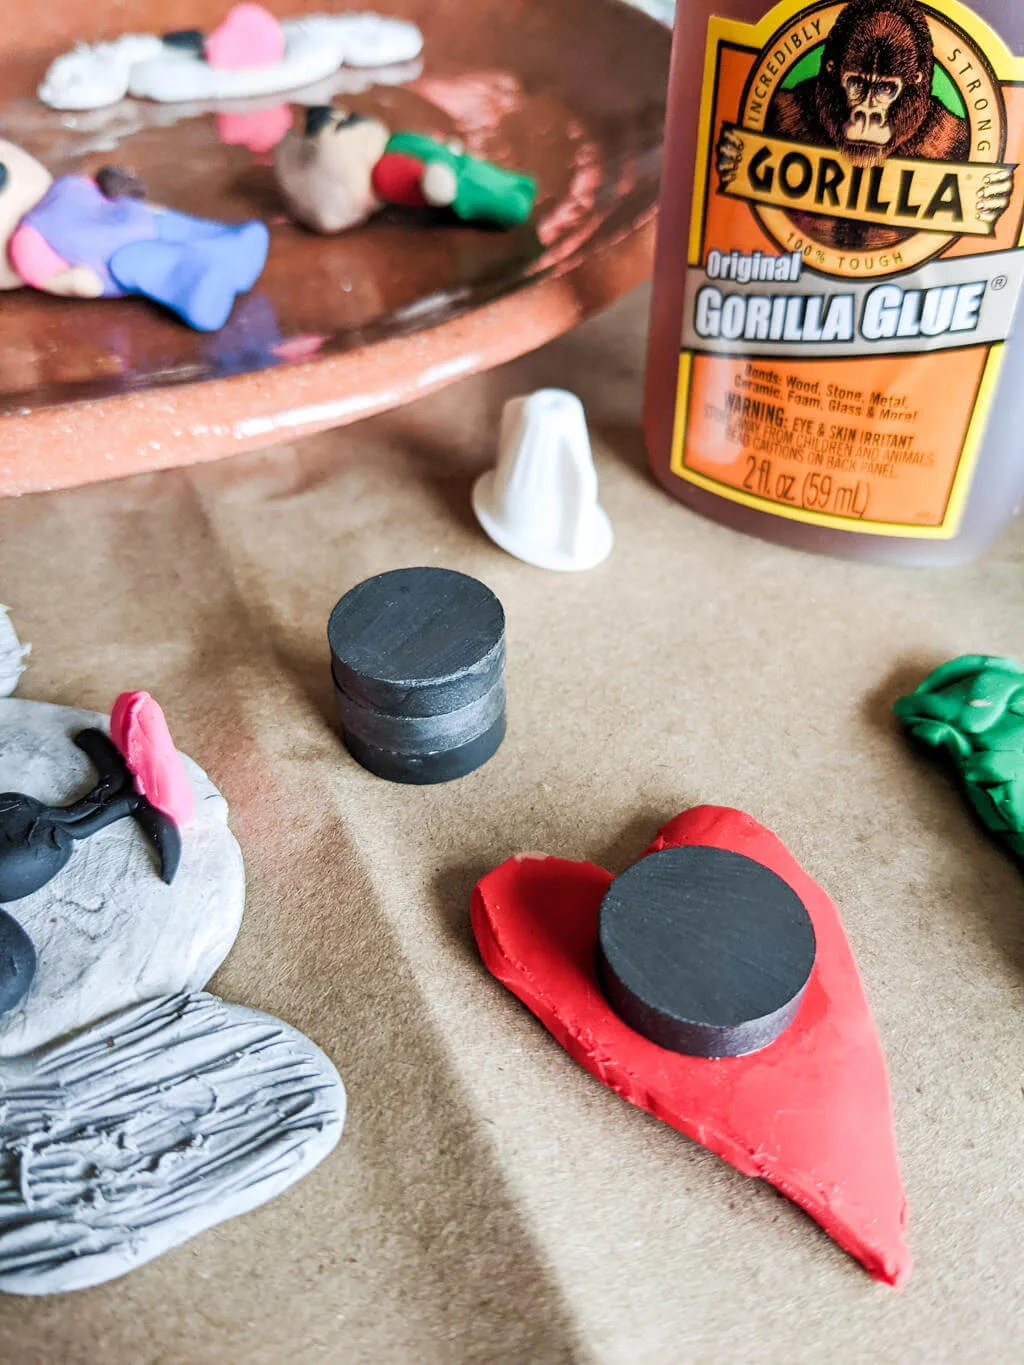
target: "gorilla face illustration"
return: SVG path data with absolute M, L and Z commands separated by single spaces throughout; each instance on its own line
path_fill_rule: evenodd
M 966 117 L 946 105 L 933 91 L 935 52 L 925 8 L 918 0 L 852 0 L 840 12 L 824 43 L 819 72 L 790 88 L 780 87 L 773 96 L 765 124 L 766 133 L 797 142 L 836 150 L 854 167 L 878 167 L 892 157 L 962 163 L 970 157 L 970 130 Z M 838 249 L 876 249 L 894 246 L 912 234 L 907 229 L 796 209 L 789 215 L 794 226 L 813 240 Z M 983 220 L 995 222 L 1006 209 L 1012 196 L 1013 170 L 995 165 L 978 186 L 974 212 Z M 733 129 L 724 128 L 715 152 L 720 185 L 728 185 L 739 163 L 743 141 Z
M 844 135 L 847 141 L 887 145 L 891 139 L 890 108 L 899 98 L 904 88 L 902 78 L 894 76 L 879 76 L 876 72 L 844 71 L 840 78 L 850 109 L 850 116 L 844 127 Z
M 932 112 L 946 112 L 930 91 L 934 58 L 932 40 L 922 9 L 914 0 L 852 0 L 839 17 L 826 42 L 821 74 L 816 86 L 816 104 L 821 124 L 834 144 L 856 160 L 859 153 L 881 150 L 891 155 L 911 143 Z

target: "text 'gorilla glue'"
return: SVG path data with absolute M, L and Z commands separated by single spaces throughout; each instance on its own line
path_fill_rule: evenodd
M 645 425 L 653 469 L 666 488 L 690 506 L 738 528 L 802 548 L 893 562 L 944 563 L 971 558 L 1010 520 L 1024 493 L 1024 328 L 1017 318 L 1024 268 L 1024 8 L 1020 0 L 781 0 L 681 0 L 677 8 L 648 360 Z

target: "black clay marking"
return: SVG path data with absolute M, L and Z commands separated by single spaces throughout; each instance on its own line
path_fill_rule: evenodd
M 318 105 L 307 108 L 305 115 L 304 132 L 307 137 L 316 137 L 326 125 L 331 121 L 334 111 L 331 105 Z

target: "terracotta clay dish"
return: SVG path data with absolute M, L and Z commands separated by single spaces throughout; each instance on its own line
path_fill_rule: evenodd
M 470 151 L 536 176 L 540 189 L 533 222 L 506 233 L 384 215 L 362 228 L 334 238 L 317 237 L 284 221 L 267 154 L 235 142 L 254 124 L 283 117 L 278 99 L 210 106 L 159 106 L 133 100 L 82 114 L 59 113 L 42 106 L 33 93 L 51 58 L 77 41 L 93 41 L 122 33 L 214 27 L 229 6 L 225 0 L 55 0 L 44 8 L 11 7 L 0 64 L 0 133 L 30 150 L 56 174 L 114 163 L 133 167 L 153 199 L 194 214 L 232 220 L 259 216 L 271 225 L 271 251 L 264 275 L 219 334 L 197 334 L 140 299 L 71 301 L 24 290 L 0 295 L 0 495 L 19 494 L 218 457 L 346 422 L 393 406 L 540 345 L 610 302 L 649 274 L 669 49 L 668 29 L 616 0 L 417 0 L 382 0 L 377 10 L 416 21 L 426 37 L 421 64 L 379 75 L 340 73 L 326 95 L 403 128 L 460 137 Z M 269 0 L 278 14 L 344 8 L 340 4 Z

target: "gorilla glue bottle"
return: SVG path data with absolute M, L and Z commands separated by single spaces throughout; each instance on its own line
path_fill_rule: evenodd
M 670 493 L 697 510 L 744 531 L 805 549 L 885 562 L 939 564 L 971 559 L 1010 521 L 1024 493 L 1024 318 L 1019 317 L 1024 264 L 1024 9 L 1022 0 L 680 0 L 677 10 L 647 368 L 645 430 L 653 471 Z

